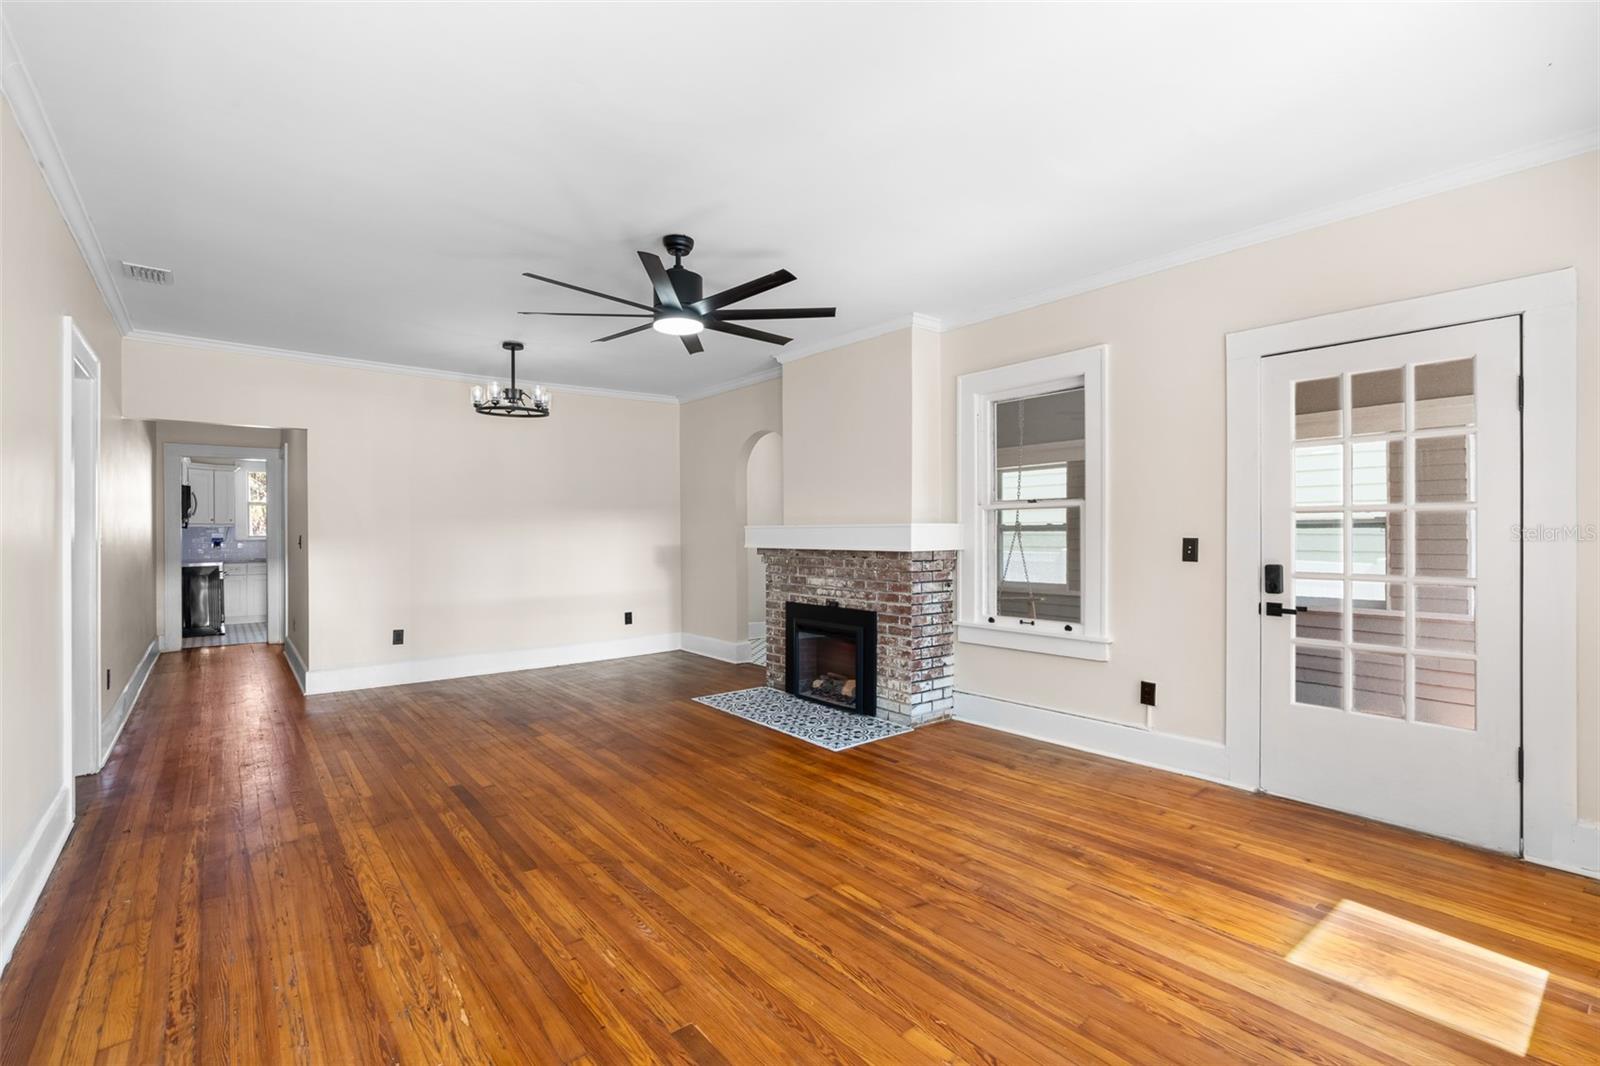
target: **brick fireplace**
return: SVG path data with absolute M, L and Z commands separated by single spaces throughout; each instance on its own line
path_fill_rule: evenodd
M 876 715 L 899 724 L 919 725 L 951 716 L 953 709 L 953 669 L 954 635 L 953 598 L 956 552 L 951 550 L 885 551 L 761 547 L 766 572 L 767 682 L 780 690 L 785 688 L 789 603 L 833 606 L 876 613 Z

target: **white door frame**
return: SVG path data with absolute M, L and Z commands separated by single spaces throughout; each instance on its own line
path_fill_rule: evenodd
M 1523 527 L 1576 531 L 1578 518 L 1577 271 L 1569 269 L 1229 334 L 1227 338 L 1227 502 L 1225 744 L 1229 780 L 1254 789 L 1260 784 L 1260 579 L 1262 555 L 1260 491 L 1260 360 L 1272 355 L 1507 316 L 1521 316 L 1523 348 Z M 1541 542 L 1537 551 L 1523 551 L 1522 695 L 1523 699 L 1523 855 L 1532 861 L 1593 874 L 1600 872 L 1600 830 L 1579 822 L 1577 810 L 1577 536 Z
M 101 765 L 99 470 L 100 408 L 100 362 L 70 316 L 64 316 L 61 362 L 60 526 L 62 579 L 62 697 L 66 777 L 97 772 Z
M 257 460 L 266 462 L 269 483 L 269 516 L 267 546 L 268 588 L 267 638 L 269 643 L 283 643 L 285 623 L 285 515 L 287 496 L 284 455 L 281 448 L 226 446 L 190 443 L 166 443 L 163 448 L 163 491 L 164 561 L 161 583 L 163 609 L 160 642 L 160 651 L 174 651 L 182 648 L 181 583 L 182 525 L 178 518 L 183 457 L 191 456 Z

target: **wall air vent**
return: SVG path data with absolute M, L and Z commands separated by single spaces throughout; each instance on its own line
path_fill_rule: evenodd
M 122 261 L 121 265 L 125 275 L 133 280 L 146 283 L 160 285 L 169 285 L 173 283 L 173 276 L 171 271 L 166 269 Z

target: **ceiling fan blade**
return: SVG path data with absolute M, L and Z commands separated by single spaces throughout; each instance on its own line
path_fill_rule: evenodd
M 828 307 L 814 307 L 812 308 L 774 308 L 752 309 L 732 309 L 715 313 L 716 318 L 726 321 L 768 320 L 803 318 L 830 318 L 835 316 L 836 308 Z
M 611 312 L 563 312 L 541 311 L 521 311 L 517 314 L 537 316 L 630 318 L 653 318 L 652 314 Z
M 781 345 L 789 343 L 792 338 L 749 328 L 708 316 L 702 320 L 706 329 L 769 343 Z
M 623 298 L 607 294 L 552 278 L 528 272 L 524 272 L 523 276 L 615 302 L 633 307 L 648 312 L 653 312 L 653 308 L 647 305 Z
M 682 304 L 661 260 L 657 255 L 642 250 L 637 253 L 654 287 L 657 299 L 661 306 L 676 310 L 681 309 Z
M 694 335 L 685 335 L 680 337 L 687 351 L 691 354 L 698 354 L 703 353 L 704 349 L 699 337 Z
M 795 276 L 786 270 L 779 270 L 697 301 L 690 305 L 690 309 L 702 315 L 722 307 L 754 296 L 795 280 Z
M 616 333 L 595 339 L 592 343 L 598 343 L 612 340 L 643 331 L 651 328 L 651 324 L 647 323 L 642 325 L 623 330 Z

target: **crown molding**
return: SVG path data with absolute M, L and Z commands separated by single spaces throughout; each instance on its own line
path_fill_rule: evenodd
M 1482 161 L 1285 218 L 1171 252 L 1130 263 L 1017 298 L 950 313 L 941 318 L 944 331 L 965 327 L 1159 272 L 1431 196 L 1556 162 L 1600 148 L 1600 128 L 1547 141 Z
M 785 365 L 808 357 L 906 329 L 918 328 L 942 333 L 946 328 L 940 319 L 925 314 L 912 313 L 806 345 L 797 349 L 785 349 L 774 355 L 778 362 Z
M 50 191 L 111 316 L 122 334 L 127 334 L 131 328 L 131 319 L 89 215 L 38 97 L 37 89 L 12 41 L 11 31 L 0 15 L 0 91 L 9 103 L 20 131 L 41 171 L 46 187 Z
M 131 330 L 126 335 L 126 339 L 151 343 L 295 361 L 339 368 L 439 379 L 472 384 L 484 382 L 490 375 L 467 373 L 270 347 L 146 330 Z M 678 404 L 678 398 L 670 395 L 564 384 L 540 378 L 539 382 L 554 392 L 598 396 L 644 402 Z
M 782 366 L 776 366 L 730 380 L 688 392 L 679 394 L 677 398 L 680 403 L 687 403 L 697 401 L 780 378 L 782 373 Z

